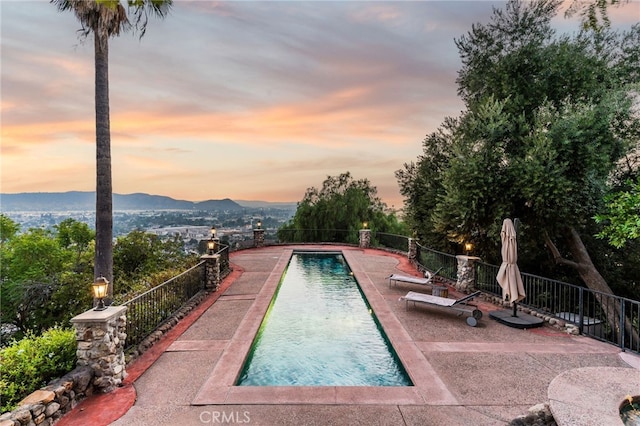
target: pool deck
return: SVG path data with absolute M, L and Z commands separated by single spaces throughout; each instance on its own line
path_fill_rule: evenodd
M 464 317 L 451 310 L 427 306 L 407 307 L 400 297 L 411 291 L 423 291 L 420 285 L 405 284 L 390 287 L 386 278 L 393 273 L 418 274 L 405 257 L 379 250 L 342 246 L 271 246 L 232 253 L 230 259 L 234 270 L 220 288 L 145 354 L 127 367 L 129 375 L 123 386 L 110 394 L 91 396 L 56 423 L 61 426 L 86 425 L 188 425 L 244 423 L 254 425 L 317 425 L 349 424 L 360 425 L 496 425 L 507 424 L 536 404 L 550 401 L 567 420 L 558 424 L 599 424 L 596 416 L 583 415 L 591 408 L 583 400 L 573 405 L 572 396 L 580 393 L 579 382 L 589 376 L 588 391 L 579 395 L 598 400 L 598 382 L 608 376 L 607 393 L 620 401 L 628 394 L 640 393 L 640 362 L 638 357 L 620 351 L 617 347 L 582 336 L 572 336 L 547 326 L 529 330 L 510 328 L 489 318 L 488 312 L 498 308 L 479 299 L 476 304 L 485 314 L 477 327 L 468 327 Z M 293 248 L 308 249 L 342 250 L 367 298 L 415 385 L 411 387 L 258 387 L 233 385 Z M 574 407 L 579 407 L 586 423 L 573 422 Z

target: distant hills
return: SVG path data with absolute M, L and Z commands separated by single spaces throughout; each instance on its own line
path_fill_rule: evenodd
M 226 211 L 241 210 L 247 207 L 251 208 L 262 207 L 287 208 L 295 208 L 295 203 L 272 203 L 261 201 L 247 201 L 244 205 L 227 198 L 219 200 L 209 200 L 197 202 L 182 200 L 177 200 L 170 197 L 140 193 L 132 194 L 113 194 L 113 209 L 117 211 L 128 210 L 192 210 L 215 211 Z M 48 192 L 28 193 L 0 194 L 0 211 L 76 211 L 95 210 L 95 192 L 69 191 L 71 192 Z

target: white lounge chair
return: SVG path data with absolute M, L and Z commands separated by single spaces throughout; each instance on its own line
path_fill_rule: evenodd
M 397 285 L 398 282 L 403 282 L 413 284 L 433 286 L 433 279 L 442 268 L 440 268 L 434 273 L 428 272 L 430 271 L 425 271 L 425 277 L 423 278 L 413 276 L 409 276 L 400 274 L 393 274 L 388 277 L 389 283 L 389 287 L 393 285 Z
M 476 306 L 470 305 L 467 302 L 481 294 L 480 290 L 458 299 L 453 299 L 414 292 L 408 292 L 406 296 L 402 297 L 406 303 L 406 307 L 408 307 L 409 302 L 418 303 L 423 303 L 428 305 L 452 309 L 458 311 L 460 314 L 465 313 L 471 315 L 465 320 L 469 326 L 475 327 L 480 319 L 482 318 L 482 312 Z

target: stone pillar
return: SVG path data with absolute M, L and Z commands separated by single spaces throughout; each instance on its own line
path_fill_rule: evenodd
M 110 306 L 101 311 L 89 310 L 71 319 L 76 332 L 77 348 L 77 366 L 89 366 L 94 371 L 93 385 L 98 392 L 107 393 L 119 386 L 126 377 L 124 348 L 126 336 L 126 306 Z
M 455 285 L 456 290 L 467 293 L 474 290 L 475 286 L 475 269 L 474 265 L 475 261 L 482 260 L 478 257 L 463 255 L 457 255 L 457 281 Z
M 253 230 L 254 238 L 254 247 L 263 247 L 265 244 L 265 236 L 264 238 L 265 230 L 263 229 L 255 229 Z
M 369 229 L 363 229 L 359 230 L 359 247 L 362 248 L 370 248 L 371 242 L 371 230 Z
M 206 255 L 202 255 L 200 259 L 205 261 L 204 283 L 204 287 L 205 291 L 212 292 L 217 291 L 221 281 L 220 266 L 220 256 L 221 255 L 217 254 Z
M 417 240 L 413 238 L 409 238 L 408 241 L 408 259 L 411 261 L 415 261 L 417 256 Z

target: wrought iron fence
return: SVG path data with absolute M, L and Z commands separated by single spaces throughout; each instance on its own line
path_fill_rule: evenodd
M 177 276 L 124 303 L 127 307 L 126 344 L 128 349 L 139 344 L 159 326 L 174 314 L 203 288 L 204 261 Z
M 408 251 L 409 237 L 393 234 L 386 233 L 376 232 L 374 236 L 374 240 L 377 245 L 381 245 L 385 247 L 401 251 L 406 252 Z
M 433 271 L 440 271 L 437 273 L 441 276 L 451 280 L 457 280 L 457 260 L 456 256 L 427 248 L 419 244 L 416 244 L 416 261 L 424 268 Z
M 220 271 L 222 276 L 226 275 L 226 274 L 230 269 L 230 264 L 229 257 L 230 247 L 227 245 L 220 245 L 223 247 L 216 253 L 221 256 L 220 257 L 219 259 L 220 263 Z
M 302 229 L 298 230 L 280 229 L 277 233 L 277 243 L 315 243 L 313 242 L 332 243 L 358 244 L 359 240 L 359 230 L 333 229 Z
M 574 324 L 579 328 L 581 334 L 617 345 L 621 348 L 640 353 L 640 302 L 563 282 L 526 273 L 521 273 L 526 296 L 519 304 Z M 481 262 L 476 262 L 476 288 L 495 295 L 502 296 L 502 290 L 496 280 L 499 267 Z

